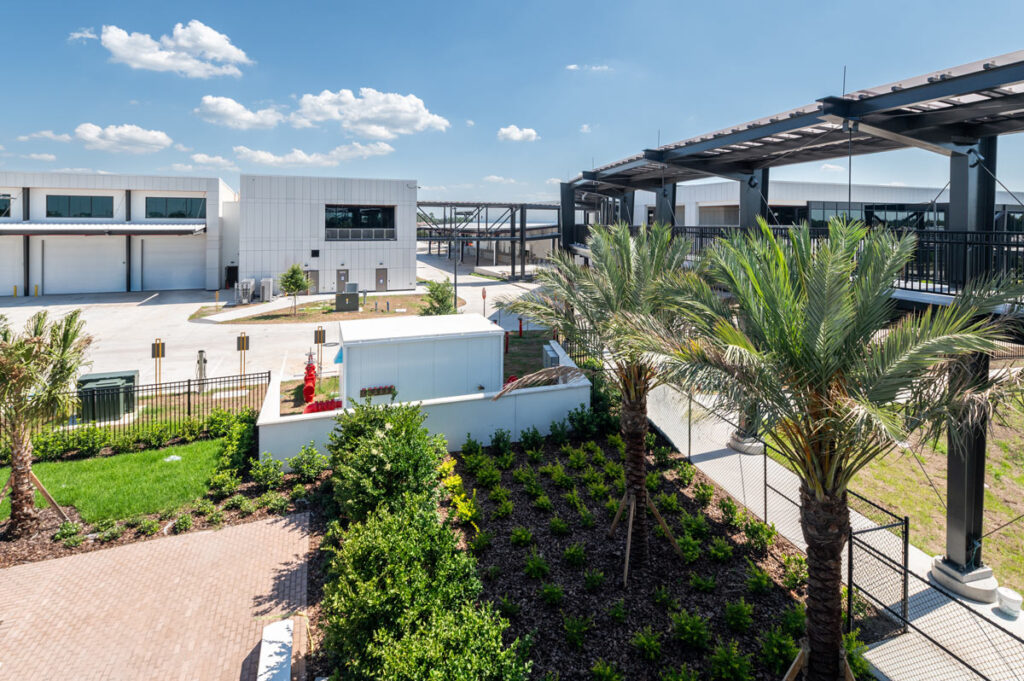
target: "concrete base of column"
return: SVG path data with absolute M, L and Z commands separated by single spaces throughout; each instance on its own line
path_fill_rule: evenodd
M 962 572 L 942 557 L 936 556 L 933 560 L 932 568 L 930 572 L 931 577 L 941 585 L 956 594 L 969 599 L 985 603 L 996 603 L 998 583 L 990 567 L 982 567 L 966 572 Z

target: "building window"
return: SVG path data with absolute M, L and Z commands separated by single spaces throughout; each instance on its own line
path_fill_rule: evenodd
M 151 197 L 146 197 L 146 217 L 160 219 L 206 219 L 206 198 Z
M 5 218 L 10 217 L 10 199 L 0 199 L 0 218 Z
M 346 240 L 396 240 L 395 206 L 361 206 L 325 205 L 325 237 L 327 241 Z
M 85 196 L 47 195 L 46 200 L 46 217 L 67 218 L 113 218 L 113 197 L 107 196 Z

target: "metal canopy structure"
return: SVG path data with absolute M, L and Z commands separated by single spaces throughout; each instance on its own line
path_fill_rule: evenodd
M 969 146 L 981 138 L 1024 130 L 1024 50 L 837 97 L 825 97 L 812 104 L 705 135 L 657 147 L 580 174 L 571 182 L 579 193 L 591 192 L 614 195 L 637 189 L 653 190 L 666 184 L 713 176 L 726 177 L 751 174 L 759 169 L 918 146 L 949 155 L 956 147 Z

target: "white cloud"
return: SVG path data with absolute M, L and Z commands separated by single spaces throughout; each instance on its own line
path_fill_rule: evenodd
M 173 145 L 175 150 L 183 152 L 187 152 L 192 151 L 192 147 L 189 147 L 181 143 L 176 143 Z
M 432 186 L 426 185 L 428 186 L 421 186 L 417 189 L 424 191 L 429 191 L 444 192 L 448 190 L 447 186 L 441 185 Z
M 100 174 L 105 175 L 112 173 L 109 171 L 99 170 L 91 168 L 77 167 L 66 167 L 53 170 L 49 172 L 60 173 L 68 173 L 91 174 Z
M 191 155 L 192 161 L 200 166 L 228 170 L 239 170 L 233 161 L 227 159 L 221 156 L 215 155 L 210 155 L 203 153 L 196 153 Z
M 475 126 L 475 121 L 471 119 L 467 119 L 465 122 L 467 127 L 471 127 Z
M 610 67 L 607 65 L 593 65 L 588 68 L 592 71 L 602 72 L 605 71 L 609 71 Z
M 24 142 L 33 139 L 45 139 L 60 142 L 71 142 L 71 136 L 65 133 L 59 134 L 54 133 L 52 130 L 40 130 L 42 131 L 35 132 L 25 135 L 18 136 L 17 141 Z
M 828 163 L 824 163 L 820 166 L 820 170 L 826 172 L 839 172 L 845 170 L 845 167 L 836 164 Z
M 86 148 L 113 152 L 148 153 L 159 151 L 171 146 L 172 140 L 165 132 L 157 130 L 148 130 L 132 124 L 112 125 L 103 128 L 91 123 L 83 123 L 75 128 L 75 136 L 85 144 Z
M 94 40 L 98 38 L 92 27 L 84 27 L 70 33 L 68 37 L 68 42 L 75 42 L 79 41 L 83 42 L 87 40 Z
M 416 133 L 431 129 L 445 131 L 450 125 L 448 120 L 429 111 L 420 98 L 412 94 L 404 95 L 380 92 L 372 88 L 360 88 L 358 96 L 346 88 L 335 92 L 326 89 L 319 94 L 303 94 L 299 100 L 299 109 L 290 116 L 292 126 L 299 128 L 307 128 L 324 121 L 339 121 L 342 128 L 358 135 L 372 139 L 391 140 L 399 135 Z
M 191 164 L 176 163 L 172 163 L 170 167 L 173 170 L 177 172 L 191 172 L 195 169 Z
M 592 129 L 590 125 L 586 123 L 585 123 L 580 126 L 579 132 L 581 133 L 588 134 L 592 132 Z
M 113 61 L 123 63 L 135 69 L 163 72 L 174 72 L 189 78 L 206 78 L 225 75 L 240 76 L 241 72 L 238 66 L 252 63 L 245 52 L 232 44 L 229 37 L 194 19 L 185 26 L 178 22 L 174 27 L 171 36 L 164 35 L 157 41 L 148 34 L 135 32 L 130 33 L 116 26 L 103 25 L 101 35 L 101 44 L 110 51 Z
M 570 64 L 565 67 L 566 70 L 572 71 L 576 71 L 580 70 L 580 66 L 577 64 Z
M 284 115 L 275 109 L 271 108 L 266 108 L 255 111 L 250 110 L 240 103 L 229 97 L 205 95 L 201 100 L 200 106 L 192 111 L 208 122 L 240 130 L 273 128 L 284 119 Z
M 53 154 L 49 153 L 31 153 L 22 155 L 22 158 L 33 160 L 51 162 L 55 161 L 57 157 Z
M 515 184 L 516 180 L 496 175 L 488 175 L 483 178 L 483 180 L 490 183 L 503 184 Z
M 276 155 L 271 152 L 262 150 L 254 150 L 244 146 L 234 146 L 234 151 L 240 160 L 250 163 L 280 167 L 291 166 L 308 166 L 331 167 L 339 165 L 341 162 L 356 159 L 363 159 L 375 156 L 388 154 L 394 151 L 393 147 L 383 142 L 375 142 L 365 145 L 356 142 L 346 145 L 341 145 L 326 153 L 308 153 L 296 148 L 284 155 Z
M 546 185 L 560 185 L 562 181 L 558 178 L 548 178 L 545 182 Z
M 610 66 L 603 64 L 590 65 L 570 64 L 565 67 L 566 70 L 573 71 L 583 71 L 602 72 L 606 72 L 611 70 Z
M 532 142 L 541 139 L 534 128 L 520 128 L 513 124 L 499 129 L 497 136 L 498 140 L 520 142 L 525 141 Z

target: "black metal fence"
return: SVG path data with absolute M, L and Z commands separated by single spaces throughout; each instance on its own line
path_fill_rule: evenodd
M 878 648 L 868 657 L 889 679 L 964 679 L 988 681 L 1024 680 L 1024 640 L 994 620 L 910 569 L 909 519 L 851 490 L 848 497 L 851 519 L 851 535 L 846 547 L 845 564 L 847 627 L 861 629 L 864 637 L 872 641 L 886 640 L 885 648 Z M 740 463 L 728 471 L 742 488 L 742 502 L 766 522 L 773 522 L 782 536 L 802 538 L 799 522 L 799 481 L 773 454 L 771 445 L 760 440 L 762 455 L 740 457 Z M 713 465 L 727 447 L 726 438 L 737 427 L 733 419 L 687 395 L 686 453 L 701 467 Z
M 913 233 L 917 239 L 917 248 L 914 257 L 894 284 L 897 289 L 938 294 L 953 294 L 961 290 L 967 282 L 980 275 L 1000 273 L 1009 275 L 1019 282 L 1024 280 L 1024 233 L 1012 232 L 992 232 L 876 227 L 876 229 L 892 229 L 895 233 Z M 736 226 L 677 226 L 672 228 L 673 236 L 689 238 L 693 242 L 692 254 L 697 257 L 722 237 L 746 230 Z M 575 225 L 571 242 L 585 244 L 589 226 Z M 772 231 L 778 238 L 787 239 L 792 226 L 772 226 Z M 821 240 L 828 237 L 827 227 L 812 227 L 811 232 L 813 240 Z
M 53 414 L 30 425 L 30 435 L 59 431 L 72 432 L 88 425 L 100 428 L 114 436 L 125 435 L 158 425 L 166 427 L 169 432 L 204 421 L 217 409 L 235 413 L 249 409 L 259 411 L 270 380 L 270 371 L 250 374 L 197 379 L 141 385 L 125 385 L 110 387 L 86 387 L 69 393 L 74 406 L 66 412 Z M 0 422 L 0 455 L 8 448 L 6 430 Z

